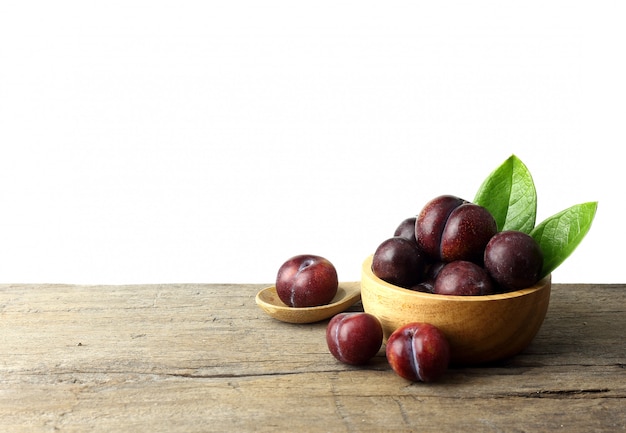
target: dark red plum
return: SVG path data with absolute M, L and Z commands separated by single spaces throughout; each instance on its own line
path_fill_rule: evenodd
M 358 312 L 359 313 L 341 313 L 334 316 L 329 322 L 326 329 L 326 339 L 328 347 L 332 355 L 338 360 L 345 363 L 353 365 L 362 365 L 366 363 L 379 352 L 383 339 L 383 332 L 381 323 L 376 317 L 370 314 Z
M 426 323 L 410 323 L 399 328 L 390 335 L 386 345 L 386 355 L 391 368 L 400 376 L 411 381 L 432 382 L 438 380 L 447 370 L 450 360 L 450 348 L 449 343 L 443 332 L 433 325 Z
M 409 217 L 404 220 L 399 224 L 394 233 L 394 237 L 403 237 L 408 239 L 416 243 L 416 236 L 415 229 L 416 217 Z
M 472 296 L 494 294 L 494 286 L 489 275 L 485 269 L 475 263 L 467 261 L 456 261 L 448 264 L 441 269 L 437 276 L 434 286 L 434 293 L 445 295 Z
M 442 235 L 449 216 L 453 210 L 467 201 L 455 196 L 449 195 L 442 195 L 433 199 L 426 204 L 418 215 L 416 219 L 415 231 L 417 242 L 421 250 L 425 252 L 431 259 L 436 261 L 441 260 L 440 248 Z
M 491 214 L 486 208 L 470 203 L 465 203 L 453 210 L 450 214 L 441 237 L 440 253 L 442 261 L 449 262 L 460 260 L 471 261 L 478 264 L 482 264 L 484 254 L 484 250 L 491 237 L 497 233 L 497 225 L 495 220 Z
M 484 255 L 484 266 L 495 282 L 506 291 L 514 291 L 529 287 L 536 283 L 540 277 L 543 264 L 543 255 L 539 244 L 528 234 L 518 231 L 502 231 L 493 236 L 486 247 Z
M 377 248 L 374 254 L 372 264 L 372 272 L 379 278 L 387 282 L 401 287 L 408 288 L 422 280 L 425 263 L 425 259 L 423 254 L 415 243 L 403 237 L 392 237 L 382 242 Z
M 279 269 L 276 280 L 276 292 L 282 302 L 291 307 L 308 307 L 329 304 L 336 294 L 338 287 L 338 276 L 335 267 L 328 259 L 315 255 L 305 254 L 295 256 L 286 261 Z
M 482 265 L 484 249 L 488 241 L 497 231 L 497 226 L 494 218 L 486 208 L 474 204 L 455 196 L 444 195 L 435 198 L 426 204 L 417 217 L 415 226 L 416 238 L 419 247 L 434 261 L 451 262 L 457 260 L 468 260 Z

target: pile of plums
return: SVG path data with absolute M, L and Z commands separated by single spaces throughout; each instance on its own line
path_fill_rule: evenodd
M 543 255 L 537 242 L 530 235 L 516 231 L 498 231 L 496 221 L 487 209 L 452 195 L 442 195 L 428 202 L 417 216 L 408 218 L 401 222 L 392 236 L 381 243 L 373 254 L 372 271 L 380 279 L 403 288 L 442 295 L 484 295 L 517 290 L 531 286 L 539 280 L 543 262 Z M 388 338 L 385 349 L 386 357 L 391 367 L 399 376 L 412 381 L 430 382 L 439 379 L 449 367 L 450 347 L 446 336 L 436 327 L 427 323 L 410 323 L 395 330 Z M 279 270 L 276 281 L 277 294 L 284 303 L 292 307 L 318 306 L 330 303 L 337 291 L 338 285 L 337 273 L 332 263 L 323 257 L 312 255 L 298 255 L 286 261 Z M 382 325 L 377 317 L 365 312 L 339 313 L 329 321 L 326 330 L 326 341 L 330 352 L 339 361 L 353 365 L 363 365 L 378 353 L 383 343 Z
M 371 272 L 386 282 L 408 289 L 444 295 L 482 295 L 519 290 L 531 286 L 539 280 L 543 264 L 543 254 L 537 242 L 528 234 L 518 231 L 498 231 L 496 221 L 487 209 L 452 195 L 442 195 L 428 202 L 417 216 L 404 219 L 396 229 L 393 236 L 383 241 L 374 252 Z
M 385 350 L 388 363 L 399 376 L 411 381 L 431 382 L 437 380 L 444 374 L 448 367 L 450 359 L 450 346 L 444 334 L 436 326 L 426 323 L 410 323 L 395 330 L 388 339 Z M 353 365 L 363 365 L 379 352 L 383 339 L 383 332 L 381 322 L 373 315 L 362 311 L 352 313 L 340 313 L 332 318 L 326 328 L 326 341 L 331 354 L 339 361 Z

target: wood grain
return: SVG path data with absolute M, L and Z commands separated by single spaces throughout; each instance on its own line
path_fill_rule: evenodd
M 626 285 L 553 285 L 549 311 L 541 330 L 525 352 L 509 360 L 485 367 L 451 369 L 441 382 L 427 385 L 407 382 L 392 373 L 381 351 L 371 364 L 361 369 L 340 364 L 328 352 L 324 337 L 326 322 L 299 325 L 280 322 L 267 316 L 255 303 L 255 295 L 264 285 L 241 285 L 169 284 L 124 286 L 0 285 L 0 431 L 5 432 L 217 432 L 236 431 L 431 432 L 460 431 L 510 432 L 536 431 L 601 432 L 626 431 L 626 345 L 623 333 L 626 328 Z

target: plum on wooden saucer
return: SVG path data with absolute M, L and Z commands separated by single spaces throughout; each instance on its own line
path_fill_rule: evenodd
M 338 276 L 335 266 L 326 258 L 311 254 L 301 254 L 290 258 L 280 267 L 276 278 L 276 292 L 281 301 L 288 306 L 297 308 L 318 306 L 329 304 L 336 295 L 338 288 Z

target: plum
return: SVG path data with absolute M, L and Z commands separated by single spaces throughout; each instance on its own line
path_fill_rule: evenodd
M 410 217 L 405 219 L 399 224 L 394 232 L 394 236 L 399 237 L 403 237 L 408 239 L 416 243 L 416 236 L 415 229 L 416 217 Z
M 539 280 L 543 264 L 543 255 L 539 244 L 528 234 L 518 231 L 509 230 L 500 232 L 493 236 L 485 248 L 484 257 L 484 266 L 494 281 L 505 291 L 514 291 L 529 287 Z
M 478 265 L 472 262 L 459 260 L 446 264 L 439 272 L 435 280 L 433 293 L 437 294 L 448 295 L 471 296 L 494 294 L 494 287 L 491 278 L 485 269 Z
M 470 203 L 466 203 L 457 207 L 450 213 L 441 237 L 440 251 L 441 259 L 446 262 L 461 260 L 471 261 L 475 263 L 482 264 L 484 254 L 484 250 L 491 237 L 497 233 L 497 225 L 495 220 L 489 211 L 485 207 Z
M 393 370 L 400 376 L 411 381 L 433 382 L 439 379 L 446 371 L 450 362 L 450 344 L 442 331 L 432 324 L 415 322 L 407 324 L 395 330 L 390 336 L 386 345 L 386 357 Z
M 372 272 L 379 278 L 387 282 L 401 287 L 408 288 L 419 282 L 422 278 L 426 261 L 424 255 L 418 247 L 416 243 L 402 237 L 394 237 L 384 240 L 377 248 L 373 256 L 372 265 Z
M 335 266 L 327 259 L 318 255 L 305 254 L 292 257 L 280 266 L 276 279 L 276 292 L 282 302 L 291 307 L 308 307 L 328 304 L 336 295 L 338 288 L 338 276 Z
M 485 208 L 452 195 L 442 195 L 428 202 L 417 216 L 415 227 L 417 242 L 419 246 L 432 260 L 450 262 L 457 260 L 468 260 L 482 265 L 485 245 L 497 231 L 497 226 L 495 220 L 489 211 Z
M 435 260 L 440 260 L 440 251 L 441 237 L 450 213 L 456 208 L 467 201 L 455 196 L 449 195 L 443 195 L 430 200 L 422 209 L 416 218 L 415 232 L 418 245 L 428 256 Z
M 329 322 L 326 329 L 326 339 L 328 347 L 332 355 L 338 360 L 345 363 L 353 365 L 362 365 L 366 363 L 379 352 L 383 339 L 383 332 L 381 323 L 374 315 L 362 312 L 355 312 L 353 313 L 340 313 L 334 316 Z

